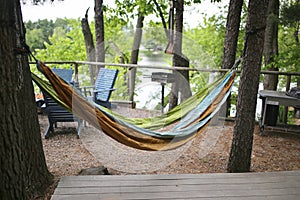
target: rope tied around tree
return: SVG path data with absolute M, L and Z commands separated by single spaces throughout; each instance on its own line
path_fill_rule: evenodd
M 14 53 L 17 55 L 25 55 L 29 56 L 29 60 L 33 60 L 32 59 L 36 62 L 38 62 L 38 58 L 37 60 L 36 58 L 31 51 L 29 45 L 27 45 L 25 41 L 24 39 L 22 43 L 22 47 L 15 47 L 14 49 Z
M 244 46 L 242 54 L 242 58 L 244 58 L 246 53 L 246 49 L 248 42 L 249 36 L 255 35 L 260 36 L 257 34 L 261 31 L 265 30 L 266 27 L 264 25 L 263 27 L 251 29 L 246 32 L 245 43 L 244 41 Z

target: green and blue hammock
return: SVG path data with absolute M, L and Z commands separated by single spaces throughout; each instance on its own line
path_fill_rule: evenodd
M 50 95 L 58 103 L 75 115 L 97 128 L 101 130 L 107 135 L 119 142 L 123 144 L 134 148 L 153 151 L 174 149 L 184 144 L 202 132 L 229 96 L 236 72 L 234 67 L 222 77 L 189 98 L 168 112 L 160 116 L 148 118 L 127 118 L 115 113 L 108 109 L 90 101 L 75 88 L 64 81 L 58 76 L 47 66 L 43 63 L 38 61 L 37 64 L 38 68 L 50 82 L 45 81 L 32 73 L 32 79 L 39 87 Z M 159 131 L 161 129 L 175 122 L 179 122 L 168 131 Z

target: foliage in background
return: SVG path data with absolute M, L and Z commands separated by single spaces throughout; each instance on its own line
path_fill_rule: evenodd
M 84 41 L 81 29 L 80 19 L 59 19 L 55 21 L 61 23 L 53 23 L 54 25 L 52 30 L 50 29 L 48 39 L 43 39 L 46 37 L 41 37 L 37 40 L 32 42 L 28 41 L 27 42 L 31 49 L 35 48 L 35 55 L 39 60 L 46 61 L 82 61 L 86 60 L 86 54 Z M 106 37 L 106 54 L 108 63 L 114 63 L 118 60 L 119 56 L 111 44 L 114 43 L 123 54 L 128 57 L 130 50 L 130 45 L 132 42 L 132 34 L 130 28 L 119 25 L 120 26 L 112 26 L 107 22 Z M 113 93 L 112 98 L 116 97 L 118 99 L 122 98 L 125 94 L 124 93 L 126 87 L 125 80 L 126 69 L 122 68 L 119 68 L 119 76 L 116 83 L 117 91 Z M 79 79 L 81 87 L 90 84 L 89 77 L 88 67 L 84 65 L 79 65 Z M 41 32 L 45 26 L 39 26 L 39 21 L 34 23 L 35 25 L 33 29 Z M 49 65 L 50 67 L 69 68 L 72 67 L 67 64 L 62 65 Z M 34 31 L 30 32 L 27 31 L 27 37 L 30 38 L 36 35 Z M 35 66 L 30 69 L 35 73 L 39 73 Z M 45 20 L 42 24 L 52 24 L 52 21 Z M 94 35 L 94 24 L 93 21 L 90 26 Z M 28 27 L 33 27 L 31 21 Z M 43 46 L 37 45 L 43 43 Z M 113 69 L 117 67 L 109 67 Z
M 300 72 L 300 44 L 299 40 L 300 18 L 300 0 L 290 0 L 290 4 L 284 3 L 281 10 L 281 22 L 280 43 L 279 41 L 280 47 L 280 51 L 279 49 L 280 54 L 277 60 L 280 66 L 285 68 L 286 71 L 293 71 Z M 300 87 L 300 77 L 293 77 L 293 81 L 297 82 L 297 86 Z
M 184 31 L 183 48 L 183 53 L 189 58 L 191 67 L 199 69 L 215 69 L 221 67 L 223 49 L 222 48 L 224 39 L 225 29 L 225 23 L 223 17 L 212 16 L 211 18 L 204 18 L 203 24 L 195 28 L 191 28 Z M 213 81 L 210 73 L 196 72 L 190 72 L 191 76 L 190 83 L 191 81 L 192 86 L 191 88 L 193 92 L 198 91 L 205 87 L 209 82 Z
M 32 51 L 34 51 L 37 49 L 45 49 L 45 43 L 50 43 L 49 37 L 53 34 L 55 28 L 61 27 L 62 28 L 66 31 L 71 31 L 68 27 L 68 21 L 65 19 L 58 18 L 56 21 L 44 19 L 33 22 L 30 20 L 27 22 L 25 22 L 26 34 L 26 40 L 28 45 L 30 46 Z
M 279 54 L 274 61 L 280 70 L 280 71 L 293 72 L 300 72 L 300 47 L 299 40 L 300 18 L 300 2 L 291 0 L 292 1 L 282 1 L 281 12 L 280 11 L 279 32 L 278 40 L 279 48 Z M 279 88 L 285 88 L 286 80 L 286 76 L 279 79 Z M 300 77 L 292 76 L 292 82 L 297 83 L 298 87 L 300 86 Z
M 45 61 L 63 61 L 86 60 L 84 41 L 81 30 L 80 21 L 73 19 L 57 19 L 55 22 L 46 20 L 40 20 L 36 22 L 25 22 L 27 32 L 26 36 L 27 42 L 38 58 Z M 193 28 L 188 27 L 184 30 L 183 43 L 183 52 L 190 60 L 191 67 L 196 68 L 204 68 L 209 69 L 216 68 L 220 68 L 223 51 L 223 42 L 224 38 L 226 21 L 225 16 L 228 14 L 222 10 L 221 15 L 209 17 L 204 17 L 203 23 Z M 116 13 L 115 9 L 105 7 L 105 31 L 106 63 L 127 63 L 130 59 L 130 53 L 133 41 L 134 27 L 130 19 L 132 15 L 125 12 L 124 7 Z M 279 56 L 275 60 L 281 71 L 300 71 L 299 65 L 300 61 L 300 50 L 299 45 L 294 38 L 295 30 L 299 30 L 299 21 L 284 20 L 284 14 L 282 14 L 279 31 Z M 142 45 L 146 50 L 141 51 L 144 55 L 152 57 L 155 51 L 163 53 L 167 44 L 167 40 L 161 23 L 151 20 L 145 23 L 143 32 Z M 127 69 L 121 68 L 117 68 L 120 70 L 118 79 L 116 85 L 117 91 L 113 93 L 113 99 L 122 99 L 126 95 Z M 204 87 L 213 78 L 207 73 L 191 72 L 191 82 L 193 91 L 197 91 Z M 237 53 L 237 57 L 240 56 L 244 47 L 244 30 L 246 14 L 245 13 L 246 7 L 244 5 Z M 88 85 L 88 70 L 87 66 L 80 66 L 79 70 L 81 85 Z M 94 35 L 94 23 L 91 21 L 91 29 Z M 285 84 L 284 77 L 280 83 L 283 88 Z M 60 67 L 68 68 L 71 66 L 65 65 Z M 129 3 L 135 3 L 132 1 L 123 1 Z M 168 58 L 166 61 L 171 64 L 171 62 Z M 136 10 L 131 11 L 136 13 Z M 291 81 L 296 81 L 295 78 Z
M 290 30 L 292 29 L 286 27 L 280 26 L 279 31 L 279 54 L 276 58 L 275 61 L 276 63 L 279 67 L 280 71 L 293 72 L 300 72 L 300 49 L 299 44 L 296 43 L 292 35 L 293 35 L 293 30 Z M 286 76 L 283 77 L 285 78 L 280 79 L 279 85 L 281 88 L 285 88 L 286 80 Z M 292 76 L 292 82 L 297 82 L 298 80 L 298 86 L 300 85 L 299 78 L 298 79 L 294 76 Z
M 150 22 L 146 23 L 145 27 L 143 29 L 143 33 L 142 46 L 148 50 L 151 51 L 164 51 L 168 43 L 168 39 L 166 38 L 165 31 L 163 27 L 161 22 L 155 22 L 151 20 Z
M 45 43 L 45 49 L 36 50 L 36 54 L 39 59 L 50 61 L 66 61 L 81 60 L 85 60 L 85 48 L 84 43 L 83 36 L 81 32 L 81 26 L 79 20 L 71 19 L 65 19 L 68 23 L 67 29 L 60 26 L 56 27 L 53 32 L 53 35 L 49 37 L 50 43 Z

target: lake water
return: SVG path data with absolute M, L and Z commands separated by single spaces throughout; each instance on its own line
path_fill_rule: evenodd
M 170 74 L 170 70 L 159 69 L 139 68 L 138 71 L 137 75 L 140 82 L 136 85 L 135 91 L 136 93 L 134 98 L 137 103 L 136 106 L 138 108 L 146 108 L 152 110 L 161 102 L 161 92 L 162 88 L 160 83 L 151 81 L 151 74 L 154 72 L 169 72 Z M 171 57 L 167 55 L 159 54 L 154 54 L 151 56 L 146 56 L 145 54 L 141 54 L 141 60 L 137 63 L 140 65 L 164 66 L 166 66 L 170 67 L 171 59 Z M 165 97 L 170 91 L 171 84 L 167 84 L 165 87 Z
M 136 93 L 134 98 L 137 103 L 136 106 L 138 108 L 145 108 L 150 110 L 154 110 L 157 105 L 161 102 L 161 92 L 162 88 L 160 83 L 151 81 L 151 74 L 154 72 L 171 72 L 170 70 L 156 69 L 150 69 L 140 68 L 137 75 L 140 81 L 136 86 Z M 152 56 L 141 54 L 141 60 L 137 63 L 140 65 L 164 66 L 171 66 L 172 57 L 170 55 L 158 54 L 153 54 Z M 262 103 L 261 99 L 257 98 L 256 116 L 256 120 L 260 116 Z M 233 104 L 230 112 L 230 116 L 233 117 L 236 115 L 236 106 Z M 170 91 L 171 84 L 167 84 L 165 87 L 165 98 Z M 237 93 L 238 89 L 235 85 L 232 89 L 232 92 Z M 263 89 L 262 83 L 259 84 L 259 90 Z M 239 78 L 236 78 L 236 82 L 238 82 Z

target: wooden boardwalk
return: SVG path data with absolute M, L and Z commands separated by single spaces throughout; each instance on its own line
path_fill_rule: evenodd
M 287 200 L 291 199 L 296 200 L 300 200 L 300 171 L 286 171 L 284 172 L 248 173 L 231 174 L 227 173 L 205 174 L 183 174 L 161 175 L 125 175 L 81 176 L 63 177 L 60 181 L 51 199 L 54 200 L 66 199 L 75 200 L 136 200 L 159 200 L 210 199 L 229 200 L 236 199 L 255 200 L 266 199 Z

